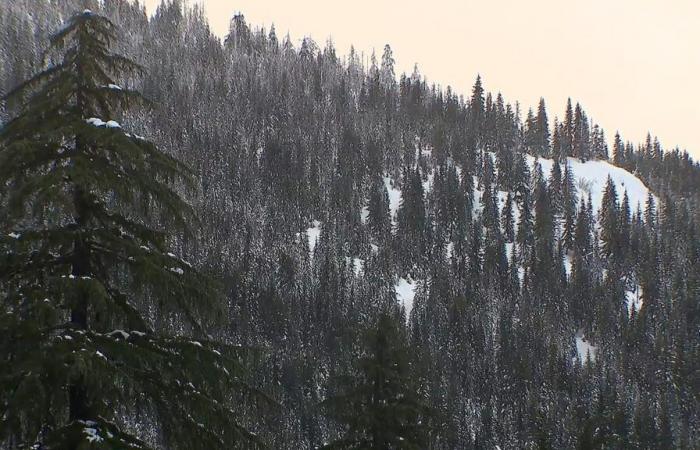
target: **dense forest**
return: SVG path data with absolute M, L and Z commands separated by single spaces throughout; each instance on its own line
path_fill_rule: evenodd
M 462 94 L 427 81 L 417 65 L 412 74 L 397 74 L 390 44 L 368 57 L 305 38 L 296 44 L 273 29 L 255 28 L 236 14 L 223 41 L 212 34 L 202 10 L 177 0 L 164 0 L 152 17 L 132 0 L 0 0 L 0 448 L 67 449 L 347 448 L 356 449 L 695 449 L 700 437 L 700 165 L 679 148 L 665 148 L 651 135 L 638 144 L 601 129 L 580 103 L 569 100 L 557 117 L 543 100 L 528 110 L 486 90 L 487 81 L 477 77 L 471 92 Z

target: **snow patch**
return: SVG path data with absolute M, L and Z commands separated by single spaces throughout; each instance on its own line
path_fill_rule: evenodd
M 105 122 L 98 118 L 92 117 L 93 118 L 86 119 L 86 123 L 98 127 L 104 126 L 106 124 Z
M 589 343 L 585 338 L 581 329 L 575 335 L 576 346 L 578 357 L 582 364 L 586 362 L 590 356 L 590 362 L 595 362 L 597 347 Z
M 107 336 L 113 337 L 117 337 L 118 336 L 124 339 L 128 339 L 129 337 L 129 333 L 125 332 L 124 330 L 118 329 L 117 330 L 113 330 L 113 331 L 107 334 Z
M 504 245 L 505 247 L 505 251 L 507 260 L 510 264 L 512 257 L 514 247 L 514 243 L 505 243 Z
M 88 442 L 92 443 L 96 443 L 104 441 L 98 432 L 96 428 L 87 427 L 83 430 L 87 437 Z
M 99 118 L 91 117 L 93 118 L 90 118 L 86 119 L 86 123 L 98 127 L 117 128 L 121 128 L 121 125 L 117 122 L 113 120 L 110 120 L 106 122 Z
M 178 267 L 171 267 L 169 270 L 174 273 L 179 275 L 183 275 L 184 273 L 183 269 L 182 269 Z
M 361 222 L 362 224 L 366 224 L 369 216 L 369 210 L 367 206 L 363 206 L 361 210 L 360 215 Z
M 641 286 L 636 286 L 631 290 L 625 291 L 626 303 L 628 312 L 631 316 L 633 310 L 636 312 L 640 311 L 643 304 L 642 295 L 642 290 Z
M 627 191 L 631 209 L 634 211 L 638 205 L 644 206 L 648 196 L 649 190 L 640 179 L 631 173 L 606 161 L 600 160 L 593 160 L 582 162 L 577 158 L 566 158 L 573 175 L 574 183 L 577 188 L 579 201 L 582 197 L 586 198 L 590 193 L 595 212 L 600 209 L 608 175 L 613 179 L 619 199 L 621 201 L 625 191 Z M 526 160 L 531 171 L 537 159 L 541 167 L 544 177 L 548 178 L 554 163 L 552 159 L 536 158 L 526 154 Z M 564 165 L 561 169 L 564 174 Z
M 401 191 L 397 189 L 393 188 L 393 180 L 389 177 L 385 176 L 383 179 L 386 188 L 388 192 L 389 200 L 389 205 L 392 218 L 395 218 L 400 204 L 401 198 Z
M 313 256 L 314 250 L 320 236 L 321 232 L 321 222 L 314 219 L 312 227 L 307 228 L 306 232 L 308 237 L 308 242 L 309 246 L 310 256 Z
M 404 278 L 400 278 L 395 285 L 395 290 L 397 299 L 403 306 L 405 310 L 406 314 L 406 321 L 410 317 L 410 313 L 413 307 L 413 302 L 415 295 L 416 285 L 416 281 L 410 281 Z
M 434 174 L 432 171 L 427 177 L 426 181 L 422 181 L 423 190 L 426 194 L 431 191 L 432 191 L 434 178 Z
M 365 260 L 355 257 L 354 258 L 346 257 L 346 263 L 347 265 L 352 267 L 354 272 L 355 276 L 360 276 L 360 275 L 364 270 Z
M 570 278 L 572 273 L 572 262 L 570 256 L 566 255 L 563 262 L 564 264 L 565 271 L 567 278 Z
M 11 238 L 18 240 L 21 236 L 21 234 L 19 233 L 11 232 L 7 235 Z

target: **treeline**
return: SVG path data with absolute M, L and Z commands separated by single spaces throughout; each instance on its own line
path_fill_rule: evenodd
M 308 37 L 297 46 L 274 30 L 252 29 L 239 14 L 223 43 L 212 35 L 201 10 L 165 1 L 150 20 L 140 5 L 125 1 L 21 1 L 0 3 L 0 88 L 4 94 L 39 70 L 48 39 L 74 12 L 89 8 L 110 18 L 121 29 L 112 49 L 144 65 L 144 72 L 124 75 L 119 87 L 140 91 L 152 104 L 151 108 L 114 109 L 113 118 L 133 134 L 146 136 L 165 152 L 194 170 L 194 190 L 176 183 L 175 190 L 190 202 L 200 225 L 190 235 L 170 229 L 167 215 L 148 218 L 150 225 L 164 231 L 173 252 L 214 277 L 224 300 L 218 321 L 206 326 L 207 351 L 222 343 L 240 345 L 258 356 L 244 359 L 247 383 L 272 401 L 238 401 L 231 406 L 231 419 L 272 448 L 312 448 L 333 442 L 341 448 L 691 448 L 699 441 L 698 363 L 700 358 L 700 273 L 694 269 L 700 261 L 700 169 L 685 151 L 665 151 L 653 137 L 636 146 L 616 135 L 609 151 L 604 132 L 578 104 L 567 103 L 562 120 L 550 120 L 544 101 L 523 116 L 519 105 L 486 92 L 479 77 L 467 97 L 427 82 L 418 70 L 396 76 L 390 45 L 366 67 L 354 49 L 341 59 L 330 40 L 322 48 Z M 576 181 L 570 160 L 607 160 L 639 176 L 653 191 L 643 204 L 632 204 L 627 193 L 609 179 L 599 206 Z M 172 439 L 176 425 L 164 426 L 147 401 L 134 417 L 120 410 L 113 418 L 150 446 L 196 448 L 197 439 Z M 152 293 L 126 287 L 125 295 L 143 312 L 152 333 L 180 339 L 194 332 L 181 315 L 162 317 L 151 308 Z M 411 309 L 402 307 L 395 290 L 400 281 L 416 287 Z M 0 117 L 5 128 L 22 112 L 19 106 L 4 101 Z M 1 221 L 3 234 L 25 234 L 38 223 L 35 216 L 16 229 Z M 588 359 L 576 350 L 583 341 L 594 347 Z M 547 172 L 531 155 L 554 160 Z M 3 302 L 15 299 L 2 283 Z M 209 382 L 226 377 L 212 370 Z M 165 404 L 181 401 L 176 393 Z M 2 246 L 16 245 L 11 237 Z

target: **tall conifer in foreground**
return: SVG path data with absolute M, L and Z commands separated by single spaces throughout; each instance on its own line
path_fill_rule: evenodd
M 144 416 L 160 425 L 155 444 L 175 448 L 231 448 L 241 441 L 255 445 L 257 439 L 237 422 L 237 414 L 226 405 L 232 388 L 249 393 L 235 375 L 241 371 L 238 348 L 219 346 L 208 338 L 201 326 L 218 307 L 209 285 L 187 262 L 167 251 L 165 228 L 185 229 L 192 211 L 169 184 L 189 181 L 189 169 L 142 138 L 128 133 L 112 118 L 140 97 L 137 92 L 118 87 L 112 76 L 136 74 L 141 67 L 126 58 L 109 52 L 117 30 L 109 20 L 88 10 L 72 17 L 64 28 L 50 38 L 49 66 L 8 94 L 4 99 L 20 103 L 21 113 L 0 130 L 0 368 L 0 446 L 60 449 L 91 448 L 147 448 L 128 423 L 138 417 L 141 431 Z M 171 325 L 156 327 L 150 318 L 158 318 Z M 203 339 L 184 338 L 186 333 Z
M 347 378 L 344 392 L 325 401 L 323 405 L 331 418 L 347 426 L 344 436 L 323 447 L 329 449 L 357 449 L 376 450 L 399 449 L 422 449 L 428 447 L 430 410 L 421 401 L 412 386 L 408 350 L 402 340 L 400 325 L 396 319 L 385 313 L 380 315 L 375 326 L 366 332 L 364 339 L 364 347 L 365 355 L 359 359 L 357 366 L 357 376 Z

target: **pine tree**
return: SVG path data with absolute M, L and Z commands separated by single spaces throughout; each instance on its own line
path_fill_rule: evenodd
M 619 132 L 616 132 L 613 145 L 613 163 L 619 167 L 623 167 L 625 163 L 625 156 L 624 145 L 621 139 Z
M 574 115 L 570 98 L 568 98 L 566 108 L 564 121 L 562 124 L 562 136 L 561 151 L 564 156 L 575 156 L 573 152 L 574 138 L 574 127 L 575 129 Z
M 168 252 L 165 228 L 185 228 L 193 213 L 170 185 L 170 181 L 189 182 L 190 170 L 141 137 L 127 133 L 113 118 L 125 107 L 142 99 L 137 92 L 118 87 L 112 76 L 138 74 L 140 67 L 125 57 L 109 52 L 117 31 L 110 20 L 87 10 L 71 17 L 66 26 L 50 38 L 50 65 L 7 95 L 6 100 L 22 102 L 20 114 L 0 129 L 0 213 L 13 232 L 0 240 L 0 294 L 2 298 L 0 353 L 2 372 L 0 439 L 7 443 L 34 445 L 39 448 L 85 448 L 91 442 L 101 448 L 143 448 L 147 445 L 124 423 L 131 417 L 149 414 L 158 425 L 168 448 L 218 448 L 246 440 L 253 446 L 258 440 L 235 421 L 238 416 L 227 404 L 229 388 L 242 385 L 236 348 L 223 347 L 210 340 L 201 325 L 220 308 L 208 282 L 184 260 Z M 170 327 L 153 323 L 159 317 L 169 317 Z
M 550 151 L 550 133 L 544 98 L 540 98 L 536 119 L 536 137 L 535 141 L 536 150 L 536 154 L 543 157 L 549 157 Z
M 513 202 L 512 193 L 508 192 L 506 200 L 503 209 L 501 217 L 501 223 L 502 231 L 505 242 L 510 243 L 514 242 L 515 232 L 514 214 L 513 207 Z
M 366 332 L 363 341 L 363 356 L 357 361 L 356 376 L 344 377 L 342 385 L 343 392 L 324 400 L 323 404 L 328 416 L 347 427 L 342 437 L 324 446 L 329 449 L 361 449 L 374 450 L 427 448 L 429 435 L 429 421 L 432 415 L 430 409 L 424 405 L 414 388 L 409 355 L 398 320 L 384 312 L 379 317 L 375 326 Z
M 374 177 L 371 188 L 368 205 L 368 225 L 374 238 L 379 242 L 386 242 L 391 233 L 392 226 L 389 208 L 389 199 L 386 187 L 381 177 L 377 175 Z
M 618 222 L 619 216 L 619 211 L 618 198 L 615 184 L 610 176 L 608 176 L 607 183 L 603 195 L 600 214 L 601 236 L 604 254 L 610 259 L 619 252 L 619 226 Z
M 563 218 L 562 240 L 566 249 L 569 250 L 573 249 L 576 219 L 577 195 L 577 190 L 575 186 L 573 173 L 569 163 L 566 160 L 562 182 Z
M 386 90 L 394 90 L 396 83 L 395 68 L 394 70 L 395 62 L 392 50 L 388 43 L 384 47 L 381 62 L 381 66 L 379 74 L 382 87 Z
M 472 95 L 469 104 L 468 145 L 470 149 L 475 150 L 483 144 L 485 116 L 486 112 L 484 100 L 484 92 L 480 75 L 478 75 L 472 90 Z

